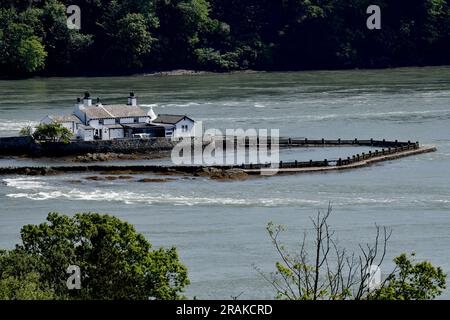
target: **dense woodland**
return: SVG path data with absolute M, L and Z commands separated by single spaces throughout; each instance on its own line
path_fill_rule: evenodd
M 200 70 L 223 71 L 252 69 L 259 70 L 284 70 L 393 67 L 401 66 L 450 64 L 450 0 L 122 0 L 0 0 L 0 76 L 124 74 L 183 68 Z M 366 8 L 372 4 L 381 6 L 382 30 L 368 30 Z M 68 29 L 66 7 L 74 3 L 81 8 L 81 27 L 80 31 Z

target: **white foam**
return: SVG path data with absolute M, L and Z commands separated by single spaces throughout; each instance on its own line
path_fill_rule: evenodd
M 10 120 L 0 119 L 0 131 L 6 131 L 10 132 L 14 131 L 18 131 L 23 128 L 27 126 L 34 126 L 38 124 L 38 123 L 34 121 L 18 120 Z
M 70 190 L 54 190 L 30 192 L 10 193 L 5 196 L 12 198 L 26 198 L 32 200 L 64 199 L 78 201 L 93 201 L 122 202 L 126 204 L 136 204 L 140 203 L 149 204 L 160 204 L 193 206 L 198 205 L 215 205 L 238 206 L 265 206 L 269 207 L 276 206 L 282 206 L 296 204 L 305 204 L 320 205 L 321 201 L 301 199 L 277 198 L 246 198 L 224 197 L 212 197 L 185 195 L 175 195 L 168 193 L 161 193 L 157 194 L 147 193 L 138 193 L 125 191 L 117 192 L 109 190 L 102 190 L 98 189 L 90 191 L 75 189 Z M 21 185 L 17 184 L 11 185 L 18 189 L 22 190 L 26 189 L 25 184 Z M 30 188 L 35 189 L 38 185 L 29 183 L 31 184 L 26 185 Z
M 48 189 L 52 188 L 43 181 L 38 179 L 39 178 L 33 178 L 27 177 L 25 178 L 13 178 L 5 179 L 1 180 L 6 184 L 6 186 L 14 188 L 21 190 L 30 190 L 44 189 Z
M 187 102 L 189 103 L 173 104 L 175 103 L 169 104 L 164 104 L 160 105 L 161 108 L 170 107 L 175 107 L 184 108 L 188 107 L 201 105 L 200 103 L 194 102 Z

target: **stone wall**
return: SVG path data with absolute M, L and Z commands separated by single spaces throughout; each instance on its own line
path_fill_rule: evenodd
M 4 137 L 0 138 L 0 156 L 15 155 L 25 155 L 29 153 L 30 147 L 34 144 L 34 140 L 29 136 L 23 137 Z
M 6 138 L 0 138 L 0 155 L 22 155 L 38 157 L 43 156 L 57 156 L 80 155 L 91 153 L 122 153 L 126 154 L 135 153 L 145 153 L 165 151 L 170 151 L 175 143 L 165 138 L 135 139 L 124 139 L 104 141 L 77 141 L 66 144 L 62 143 L 44 143 L 34 142 L 32 138 L 28 137 L 8 137 Z

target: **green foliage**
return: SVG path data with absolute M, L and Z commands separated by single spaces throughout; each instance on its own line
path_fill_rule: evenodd
M 151 52 L 152 46 L 155 40 L 148 31 L 148 29 L 145 18 L 142 14 L 128 14 L 117 22 L 118 25 L 117 42 L 118 46 L 116 49 L 122 58 L 122 62 L 127 68 L 139 67 L 143 67 L 143 59 L 147 54 Z
M 0 255 L 0 282 L 5 286 L 0 291 L 0 296 L 9 299 L 35 298 L 56 299 L 129 299 L 135 300 L 156 299 L 179 299 L 184 298 L 180 294 L 185 286 L 189 284 L 186 267 L 179 262 L 176 248 L 151 250 L 151 244 L 129 224 L 111 216 L 92 213 L 77 214 L 73 217 L 50 213 L 45 224 L 24 226 L 21 231 L 22 243 L 12 250 Z M 81 271 L 81 290 L 68 290 L 66 283 L 68 276 L 66 270 L 69 265 L 78 265 Z
M 37 140 L 49 140 L 52 142 L 58 142 L 69 143 L 72 136 L 73 135 L 71 131 L 60 124 L 39 124 L 36 128 L 33 134 L 33 138 Z
M 41 39 L 33 34 L 33 22 L 31 18 L 27 18 L 25 14 L 18 16 L 14 9 L 4 9 L 0 8 L 0 20 L 3 20 L 0 24 L 0 66 L 11 73 L 32 73 L 40 70 L 44 68 L 47 54 Z M 27 10 L 27 14 L 33 12 Z M 30 25 L 23 22 L 31 22 Z
M 57 298 L 55 297 L 54 290 L 42 283 L 40 275 L 34 270 L 37 265 L 37 259 L 33 256 L 21 250 L 12 250 L 8 252 L 4 251 L 0 253 L 0 300 L 48 300 Z
M 378 289 L 369 295 L 368 299 L 385 300 L 426 300 L 433 299 L 441 294 L 446 287 L 446 275 L 440 267 L 435 267 L 428 261 L 419 262 L 414 264 L 406 254 L 402 254 L 394 259 L 396 266 L 396 271 L 389 275 L 383 285 Z
M 450 64 L 450 3 L 445 0 L 378 1 L 360 0 L 163 0 L 85 1 L 81 4 L 81 30 L 69 30 L 66 25 L 68 1 L 56 0 L 26 1 L 10 0 L 0 2 L 0 75 L 28 75 L 38 72 L 46 74 L 83 73 L 99 72 L 118 73 L 141 71 L 148 69 L 191 68 L 224 71 L 246 69 L 291 69 L 362 68 L 440 64 Z M 368 30 L 366 26 L 367 15 L 366 10 L 371 3 L 381 6 L 382 30 Z
M 26 126 L 22 128 L 21 129 L 19 133 L 20 136 L 32 136 L 33 132 L 33 127 L 29 125 Z
M 276 226 L 272 223 L 268 224 L 267 231 L 281 260 L 275 264 L 276 271 L 268 275 L 257 269 L 262 277 L 275 289 L 276 299 L 297 300 L 421 300 L 432 299 L 440 295 L 446 287 L 446 275 L 440 267 L 435 267 L 428 261 L 414 263 L 405 253 L 393 259 L 397 267 L 376 287 L 369 287 L 371 276 L 368 270 L 375 265 L 381 268 L 383 263 L 390 234 L 384 229 L 376 228 L 376 235 L 374 244 L 360 245 L 361 254 L 349 253 L 344 249 L 338 247 L 334 234 L 328 223 L 331 206 L 325 214 L 319 212 L 317 216 L 312 219 L 314 233 L 312 242 L 309 242 L 306 232 L 298 248 L 294 251 L 287 250 L 278 238 L 285 230 L 283 226 Z

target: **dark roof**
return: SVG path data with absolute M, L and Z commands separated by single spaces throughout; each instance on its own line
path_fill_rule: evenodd
M 158 125 L 154 125 L 145 123 L 139 123 L 135 124 L 122 124 L 122 127 L 127 128 L 146 128 L 155 127 L 159 127 Z
M 80 119 L 74 115 L 70 114 L 71 115 L 49 115 L 48 117 L 52 120 L 57 123 L 70 122 L 81 123 Z
M 159 114 L 157 118 L 151 122 L 156 123 L 175 124 L 186 118 L 194 122 L 194 120 L 185 115 L 179 115 L 163 114 Z
M 123 129 L 122 125 L 118 124 L 114 124 L 110 125 L 106 125 L 102 126 L 105 127 L 109 129 Z
M 88 125 L 84 125 L 82 124 L 78 126 L 80 127 L 78 128 L 81 128 L 85 130 L 94 130 L 94 128 Z
M 144 117 L 148 116 L 146 112 L 142 109 L 136 106 L 124 105 L 95 105 L 97 106 L 85 107 L 81 110 L 91 119 L 125 118 L 128 117 Z

